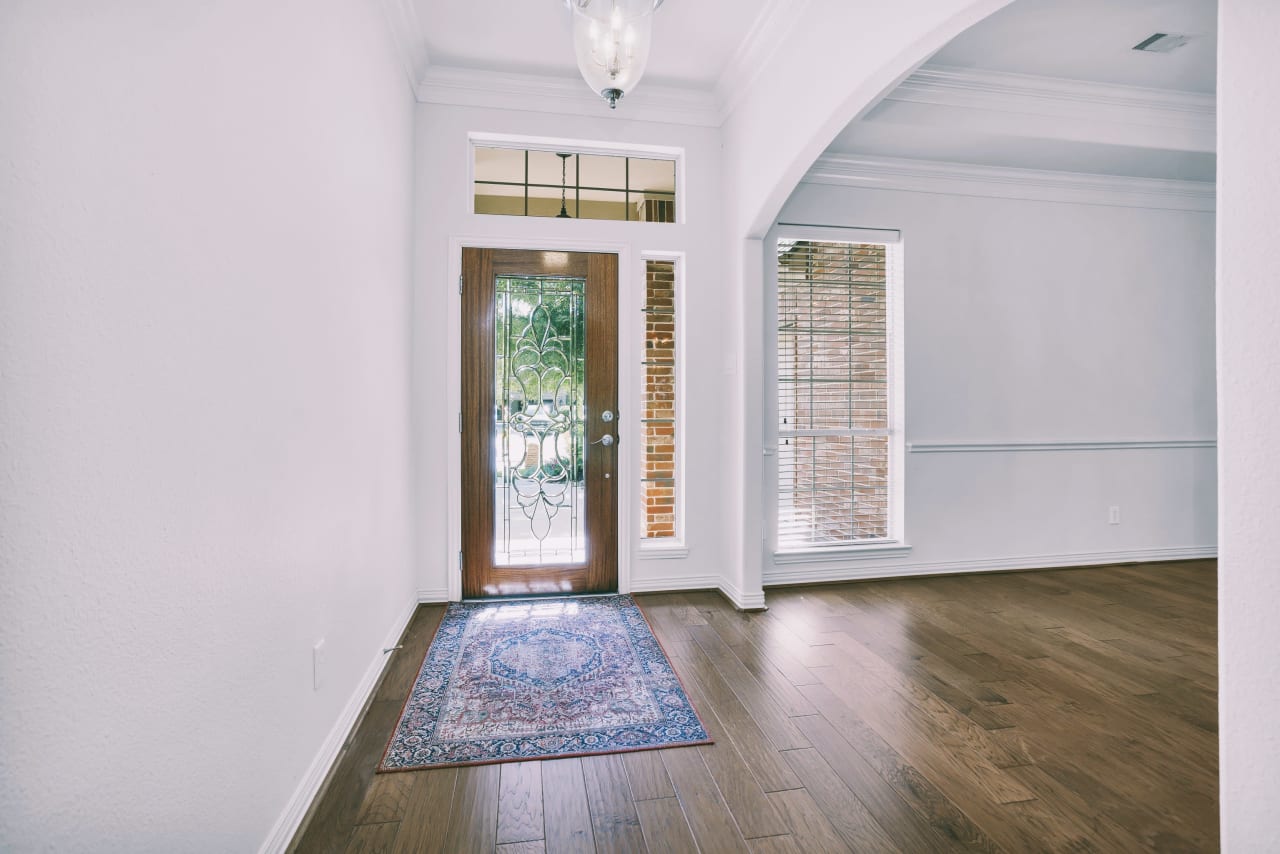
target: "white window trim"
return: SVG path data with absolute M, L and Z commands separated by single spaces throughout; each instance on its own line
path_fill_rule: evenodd
M 907 554 L 912 550 L 910 545 L 889 539 L 870 541 L 857 545 L 846 545 L 831 547 L 818 547 L 802 550 L 786 550 L 773 553 L 775 566 L 830 562 L 892 556 L 896 554 Z
M 907 553 L 912 547 L 906 542 L 905 495 L 905 404 L 904 383 L 905 353 L 903 239 L 899 230 L 778 223 L 770 230 L 765 241 L 764 348 L 764 473 L 767 526 L 767 547 L 775 565 L 782 565 Z M 886 271 L 889 348 L 888 356 L 890 429 L 889 436 L 889 532 L 886 538 L 797 549 L 780 549 L 778 545 L 778 503 L 777 296 L 778 280 L 777 243 L 785 239 L 857 243 L 873 243 L 886 245 Z
M 639 511 L 637 522 L 638 544 L 636 555 L 638 559 L 667 559 L 687 557 L 689 550 L 685 542 L 685 514 L 686 494 L 685 461 L 686 424 L 685 416 L 686 336 L 683 331 L 685 312 L 686 253 L 673 252 L 644 250 L 640 253 L 640 265 L 636 275 L 639 303 L 636 311 L 641 357 L 643 361 L 645 338 L 645 316 L 643 310 L 646 298 L 648 261 L 674 261 L 675 369 L 675 448 L 674 453 L 675 505 L 675 533 L 674 537 L 644 538 L 644 503 L 638 499 Z M 635 405 L 639 425 L 645 396 L 643 367 L 638 365 L 638 392 Z M 639 490 L 643 481 L 643 451 L 638 440 L 635 456 L 637 470 L 636 485 Z
M 475 151 L 477 147 L 556 152 L 624 157 L 666 159 L 675 161 L 675 180 L 676 224 L 687 223 L 685 181 L 684 148 L 637 144 L 622 145 L 611 143 L 565 138 L 524 136 L 478 132 L 472 132 L 468 134 L 467 159 L 467 213 L 475 216 Z M 635 225 L 657 225 L 658 223 L 631 222 Z M 592 221 L 612 221 L 608 220 L 587 220 Z

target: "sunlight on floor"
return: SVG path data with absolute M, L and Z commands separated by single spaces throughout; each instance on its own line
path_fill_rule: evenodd
M 576 615 L 579 611 L 579 602 L 572 600 L 556 600 L 523 601 L 507 603 L 491 609 L 485 609 L 474 615 L 472 619 L 479 621 L 489 621 L 502 622 L 518 620 L 550 619 Z

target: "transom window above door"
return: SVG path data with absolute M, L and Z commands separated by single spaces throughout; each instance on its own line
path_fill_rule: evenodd
M 473 148 L 474 212 L 479 214 L 670 223 L 677 222 L 677 160 L 673 157 L 588 152 L 570 147 L 545 149 L 498 146 L 476 143 Z

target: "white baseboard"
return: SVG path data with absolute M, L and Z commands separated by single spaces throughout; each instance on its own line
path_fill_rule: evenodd
M 397 618 L 318 752 L 307 772 L 259 850 L 259 854 L 279 854 L 286 850 L 329 772 L 342 747 L 358 720 L 390 657 L 381 650 L 397 645 L 419 604 L 413 600 Z
M 721 579 L 719 583 L 719 588 L 722 594 L 739 610 L 765 610 L 767 606 L 763 590 L 747 594 L 727 580 Z
M 632 579 L 630 585 L 630 593 L 636 593 L 669 592 L 674 591 L 717 589 L 721 586 L 721 580 L 719 576 L 711 575 L 681 575 L 677 576 L 665 576 L 640 579 Z
M 739 588 L 717 575 L 676 576 L 656 577 L 631 581 L 630 592 L 639 593 L 676 592 L 690 590 L 717 590 L 723 595 L 739 610 L 764 610 L 765 606 L 763 591 L 750 595 L 744 595 Z
M 833 562 L 821 565 L 772 567 L 764 570 L 763 586 L 849 581 L 930 575 L 1081 566 L 1136 562 L 1151 562 L 1216 558 L 1218 549 L 1215 545 L 1125 550 L 1120 551 L 1017 556 L 956 561 L 920 562 L 887 559 L 882 561 Z
M 449 592 L 447 588 L 420 588 L 417 592 L 417 602 L 421 604 L 434 603 L 446 603 L 450 601 Z

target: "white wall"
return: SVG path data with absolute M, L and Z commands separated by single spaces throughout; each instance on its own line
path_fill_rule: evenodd
M 901 229 L 905 266 L 906 534 L 911 554 L 838 563 L 765 568 L 766 582 L 959 568 L 967 561 L 1008 568 L 1134 558 L 1202 554 L 1215 545 L 1215 453 L 1213 447 L 1101 450 L 912 452 L 912 444 L 1213 440 L 1215 436 L 1214 349 L 1214 216 L 1210 213 L 882 190 L 802 183 L 781 211 L 780 222 Z M 1121 506 L 1121 525 L 1108 525 L 1108 507 Z
M 734 374 L 726 378 L 726 408 L 737 422 L 722 438 L 725 472 L 724 488 L 734 504 L 729 510 L 726 570 L 745 603 L 761 606 L 762 550 L 757 531 L 762 527 L 761 436 L 763 342 L 760 334 L 763 278 L 761 239 L 775 218 L 778 210 L 813 162 L 847 124 L 957 34 L 1011 0 L 903 0 L 889 5 L 838 0 L 806 0 L 797 3 L 789 28 L 772 51 L 752 64 L 747 76 L 734 86 L 734 108 L 724 125 L 725 245 L 723 251 L 728 335 L 725 341 Z
M 0 509 L 0 758 L 0 849 L 31 851 L 249 851 L 262 845 L 411 599 L 408 398 L 412 97 L 377 6 L 356 0 L 171 2 L 6 1 L 0 16 Z M 329 659 L 322 689 L 312 690 L 311 646 L 325 636 Z
M 1280 5 L 1262 0 L 1219 0 L 1218 353 L 1221 500 L 1219 594 L 1221 825 L 1223 849 L 1231 853 L 1275 850 L 1280 830 L 1275 794 L 1280 786 L 1280 739 L 1275 724 L 1275 709 L 1280 706 L 1280 620 L 1280 574 L 1277 569 L 1280 541 L 1280 449 L 1275 441 L 1280 418 L 1280 323 L 1280 288 L 1276 288 L 1280 259 L 1280 163 L 1274 153 L 1280 126 L 1280 106 L 1275 41 L 1280 29 Z
M 720 264 L 720 188 L 719 133 L 715 129 L 630 120 L 623 105 L 613 114 L 601 100 L 599 118 L 436 104 L 418 105 L 417 168 L 417 280 L 414 313 L 414 431 L 423 448 L 417 467 L 419 594 L 424 601 L 447 599 L 452 579 L 456 590 L 460 524 L 459 453 L 456 413 L 460 405 L 459 306 L 457 283 L 461 245 L 617 251 L 620 255 L 620 503 L 621 581 L 624 590 L 719 586 L 723 573 L 723 479 L 718 448 L 727 419 L 721 402 L 723 297 Z M 637 223 L 468 214 L 471 190 L 468 180 L 469 135 L 473 133 L 681 148 L 686 158 L 682 224 Z M 648 251 L 684 252 L 684 299 L 677 325 L 686 347 L 683 355 L 684 407 L 676 430 L 684 431 L 686 466 L 684 475 L 686 556 L 639 560 L 638 493 L 640 382 L 643 286 L 641 253 Z

